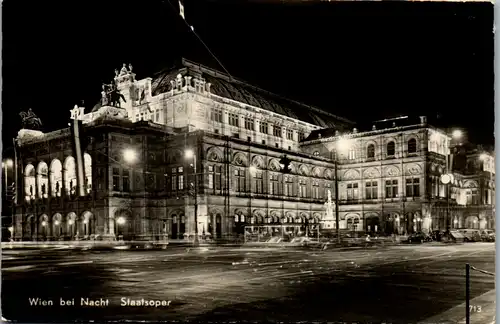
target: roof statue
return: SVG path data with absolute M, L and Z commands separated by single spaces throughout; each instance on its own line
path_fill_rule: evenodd
M 21 118 L 22 128 L 25 129 L 38 130 L 41 128 L 42 124 L 41 120 L 34 113 L 30 107 L 27 112 L 21 111 L 23 112 L 19 113 L 19 114 Z
M 107 106 L 121 107 L 121 104 L 120 99 L 122 99 L 125 103 L 126 101 L 125 97 L 120 93 L 120 92 L 117 88 L 115 82 L 111 82 L 110 84 L 103 84 L 102 86 L 101 97 L 101 106 L 104 106 L 109 105 Z
M 132 65 L 130 64 L 129 63 L 130 72 L 127 68 L 127 66 L 124 62 L 123 65 L 123 66 L 120 71 L 120 76 L 125 75 L 131 73 L 131 69 Z

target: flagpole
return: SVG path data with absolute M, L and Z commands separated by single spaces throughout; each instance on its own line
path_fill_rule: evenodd
M 77 172 L 77 188 L 79 196 L 85 196 L 84 180 L 84 176 L 83 161 L 82 152 L 80 140 L 80 133 L 79 131 L 80 121 L 82 117 L 80 114 L 76 113 L 72 116 L 74 123 L 74 130 L 76 158 Z M 79 109 L 77 105 L 75 105 L 75 111 L 78 111 Z

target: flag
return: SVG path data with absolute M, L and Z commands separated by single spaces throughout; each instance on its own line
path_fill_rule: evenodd
M 185 21 L 184 8 L 184 7 L 181 0 L 179 0 L 179 5 L 180 15 Z

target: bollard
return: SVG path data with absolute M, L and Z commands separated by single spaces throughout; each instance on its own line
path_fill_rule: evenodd
M 468 264 L 466 264 L 466 324 L 470 324 L 470 265 Z

